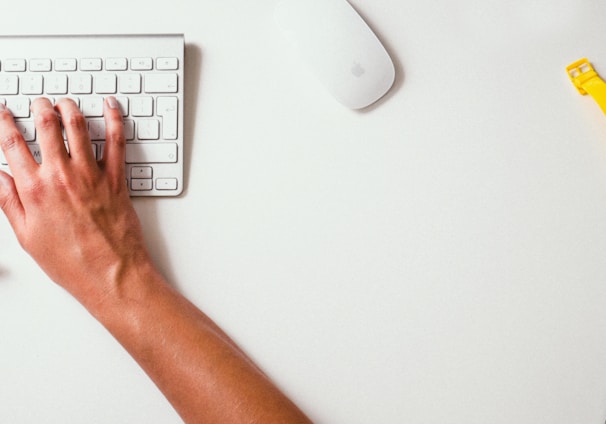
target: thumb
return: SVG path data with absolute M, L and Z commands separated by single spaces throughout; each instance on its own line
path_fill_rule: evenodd
M 23 221 L 24 213 L 24 209 L 18 194 L 13 178 L 5 172 L 0 171 L 0 207 L 4 213 L 15 231 L 20 228 Z

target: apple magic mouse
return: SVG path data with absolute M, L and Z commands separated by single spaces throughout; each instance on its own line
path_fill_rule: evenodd
M 359 109 L 369 106 L 385 95 L 393 85 L 395 78 L 395 67 L 389 55 L 377 37 L 360 16 L 346 0 L 279 0 L 276 6 L 274 17 L 276 24 L 286 38 L 308 64 L 311 70 L 334 97 L 344 105 L 352 109 Z

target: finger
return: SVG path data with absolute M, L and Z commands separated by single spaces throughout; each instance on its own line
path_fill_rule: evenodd
M 20 234 L 20 230 L 23 226 L 25 213 L 23 206 L 17 192 L 13 178 L 9 175 L 2 171 L 0 171 L 0 208 L 2 209 L 14 230 L 16 234 Z
M 0 102 L 0 146 L 11 171 L 14 177 L 18 180 L 28 181 L 38 166 L 31 153 L 21 133 L 16 126 L 11 112 Z
M 102 161 L 109 176 L 114 183 L 124 185 L 125 177 L 125 142 L 124 127 L 122 119 L 122 114 L 119 104 L 115 98 L 110 96 L 104 101 L 104 116 L 106 128 L 106 143 Z
M 32 101 L 31 110 L 33 114 L 37 133 L 37 139 L 40 147 L 43 163 L 48 163 L 67 162 L 68 156 L 63 139 L 59 118 L 55 110 L 50 102 L 47 98 L 39 98 Z
M 95 159 L 93 154 L 92 147 L 88 130 L 88 125 L 82 113 L 75 102 L 68 98 L 62 98 L 56 103 L 55 107 L 59 112 L 61 116 L 61 120 L 65 129 L 69 151 L 71 158 L 77 161 L 83 161 L 89 165 L 94 163 Z

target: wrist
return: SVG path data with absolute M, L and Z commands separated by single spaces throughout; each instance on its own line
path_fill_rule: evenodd
M 164 279 L 151 260 L 146 255 L 117 265 L 107 272 L 105 279 L 100 285 L 101 289 L 84 295 L 79 300 L 90 313 L 106 327 L 112 327 L 116 321 L 120 322 L 129 314 L 140 306 L 148 304 L 151 296 L 158 288 L 166 283 Z

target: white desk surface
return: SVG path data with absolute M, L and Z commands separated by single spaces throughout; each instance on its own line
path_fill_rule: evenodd
M 276 35 L 272 22 L 273 0 L 173 1 L 162 6 L 144 0 L 95 2 L 31 0 L 25 10 L 16 3 L 2 5 L 2 34 L 184 32 L 187 40 L 186 193 L 178 199 L 135 199 L 154 256 L 170 281 L 229 332 L 277 383 L 318 423 L 603 424 L 606 415 L 606 118 L 591 98 L 578 95 L 565 74 L 566 65 L 585 56 L 606 76 L 606 3 L 601 0 L 458 0 L 351 0 L 384 41 L 397 65 L 397 84 L 388 98 L 363 113 L 346 110 L 329 97 Z M 120 346 L 78 304 L 44 276 L 18 246 L 4 218 L 0 223 L 0 423 L 179 423 L 178 416 Z

